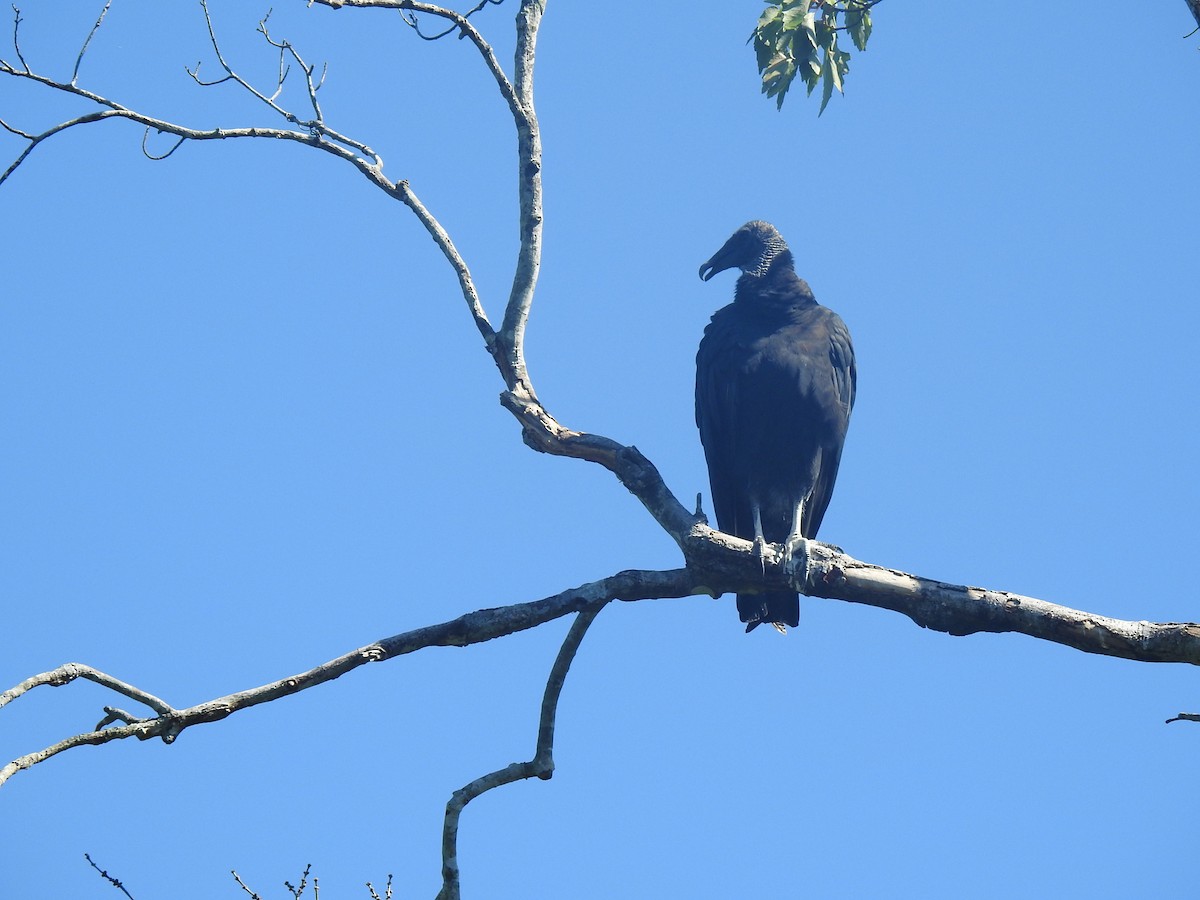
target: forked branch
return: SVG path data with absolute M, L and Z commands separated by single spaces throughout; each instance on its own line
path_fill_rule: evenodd
M 183 709 L 175 708 L 151 694 L 88 666 L 70 663 L 32 677 L 0 695 L 0 708 L 36 688 L 65 686 L 78 678 L 89 679 L 149 707 L 156 715 L 139 718 L 107 706 L 105 716 L 98 727 L 20 757 L 0 769 L 0 786 L 15 774 L 74 747 L 105 744 L 115 740 L 159 738 L 170 744 L 187 728 L 221 720 L 237 712 L 327 683 L 368 663 L 382 662 L 432 646 L 467 646 L 533 628 L 574 612 L 595 609 L 613 599 L 630 600 L 685 596 L 692 592 L 693 576 L 685 569 L 662 571 L 627 571 L 536 601 L 474 611 L 441 624 L 422 627 L 365 645 L 306 671 L 261 686 L 220 697 Z M 118 720 L 124 724 L 105 727 Z
M 476 779 L 454 793 L 447 804 L 443 832 L 443 885 L 437 900 L 460 900 L 460 874 L 457 855 L 457 840 L 461 814 L 468 803 L 487 791 L 521 780 L 535 777 L 545 780 L 552 778 L 554 768 L 553 745 L 558 701 L 569 669 L 586 631 L 605 604 L 596 603 L 579 612 L 561 646 L 548 678 L 540 711 L 538 737 L 533 758 L 526 762 L 515 763 Z

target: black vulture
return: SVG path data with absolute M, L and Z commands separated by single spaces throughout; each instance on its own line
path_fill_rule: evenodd
M 817 303 L 808 284 L 795 274 L 793 256 L 779 232 L 765 221 L 752 221 L 738 229 L 698 271 L 703 281 L 728 268 L 740 268 L 733 302 L 717 311 L 706 328 L 697 355 L 696 418 L 708 466 L 713 505 L 720 530 L 755 542 L 760 553 L 765 542 L 782 543 L 788 558 L 806 540 L 816 536 L 832 494 L 856 391 L 855 360 L 849 332 L 839 315 Z M 737 595 L 738 613 L 749 631 L 763 622 L 797 626 L 800 600 L 794 591 Z

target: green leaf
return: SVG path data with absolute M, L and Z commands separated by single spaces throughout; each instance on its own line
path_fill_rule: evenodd
M 836 43 L 837 23 L 836 12 L 827 11 L 815 26 L 815 43 L 822 48 L 829 49 Z
M 822 99 L 818 114 L 820 116 L 826 107 L 835 87 L 841 94 L 843 90 L 843 79 L 849 68 L 849 54 L 834 47 L 826 51 L 821 67 L 823 84 Z
M 846 28 L 856 48 L 860 51 L 865 51 L 872 29 L 872 23 L 869 7 L 852 6 L 846 10 Z
M 864 50 L 871 31 L 870 0 L 844 0 L 817 4 L 810 0 L 768 0 L 748 41 L 753 43 L 763 93 L 781 108 L 787 93 L 797 77 L 803 80 L 810 95 L 822 83 L 822 98 L 819 113 L 823 113 L 835 89 L 842 92 L 850 54 L 839 49 L 837 42 L 838 30 L 844 27 L 857 49 Z

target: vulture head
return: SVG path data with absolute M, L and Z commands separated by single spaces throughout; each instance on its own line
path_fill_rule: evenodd
M 765 274 L 772 260 L 778 255 L 788 249 L 785 241 L 776 228 L 767 222 L 756 220 L 741 226 L 711 258 L 701 265 L 698 276 L 706 282 L 719 272 L 735 267 L 752 276 L 760 276 Z

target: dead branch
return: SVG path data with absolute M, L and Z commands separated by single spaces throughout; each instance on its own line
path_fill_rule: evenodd
M 573 612 L 581 612 L 613 600 L 631 601 L 766 590 L 791 585 L 809 595 L 866 604 L 903 613 L 923 627 L 954 635 L 1015 632 L 1069 646 L 1085 652 L 1147 662 L 1200 663 L 1200 624 L 1135 622 L 1116 619 L 1015 594 L 941 582 L 862 562 L 829 545 L 812 541 L 807 582 L 801 584 L 783 565 L 781 547 L 769 545 L 762 561 L 751 552 L 751 543 L 696 523 L 684 542 L 689 568 L 660 571 L 630 570 L 536 601 L 471 612 L 450 621 L 416 629 L 369 644 L 299 674 L 179 710 L 148 693 L 84 665 L 72 663 L 30 678 L 0 695 L 5 704 L 38 686 L 62 686 L 82 676 L 151 707 L 157 715 L 140 719 L 107 706 L 104 725 L 121 720 L 122 726 L 97 728 L 20 757 L 0 769 L 0 786 L 17 772 L 78 746 L 102 744 L 131 737 L 172 742 L 187 728 L 220 720 L 234 713 L 329 682 L 365 664 L 387 660 L 431 646 L 466 646 L 526 630 Z M 792 560 L 795 571 L 805 571 L 805 560 Z
M 219 721 L 237 712 L 327 683 L 367 663 L 380 662 L 433 646 L 467 646 L 533 628 L 573 612 L 579 612 L 615 599 L 632 600 L 688 596 L 693 576 L 685 569 L 661 571 L 626 571 L 540 600 L 491 609 L 482 609 L 436 625 L 422 627 L 366 645 L 298 674 L 179 710 L 152 695 L 85 665 L 70 663 L 29 679 L 0 695 L 6 704 L 38 686 L 63 686 L 81 676 L 150 706 L 156 714 L 142 719 L 109 707 L 99 728 L 72 736 L 47 747 L 19 757 L 0 769 L 0 786 L 16 773 L 78 746 L 103 744 L 132 737 L 142 740 L 157 737 L 170 744 L 188 727 Z M 117 721 L 125 723 L 115 727 L 102 727 Z
M 319 81 L 315 83 L 312 78 L 314 67 L 307 64 L 293 46 L 287 40 L 277 41 L 270 36 L 267 26 L 270 12 L 258 23 L 258 30 L 269 45 L 279 50 L 279 67 L 275 91 L 269 96 L 260 91 L 239 75 L 226 60 L 220 46 L 206 0 L 200 0 L 211 45 L 221 68 L 226 72 L 225 76 L 214 81 L 202 81 L 199 75 L 200 63 L 193 69 L 184 68 L 197 84 L 203 87 L 210 87 L 232 81 L 291 123 L 319 131 L 325 128 L 323 116 L 316 94 L 324 80 L 324 73 Z M 286 78 L 290 70 L 286 60 L 289 54 L 305 73 L 308 99 L 314 113 L 314 119 L 303 120 L 275 102 L 282 92 Z M 364 150 L 360 145 L 357 149 Z
M 372 900 L 391 900 L 393 893 L 393 875 L 389 873 L 385 885 L 385 892 L 382 899 L 371 882 L 365 882 Z
M 564 640 L 549 676 L 542 701 L 537 742 L 534 757 L 527 762 L 515 763 L 476 779 L 454 793 L 447 804 L 443 832 L 443 885 L 437 900 L 460 900 L 460 875 L 457 857 L 457 839 L 461 814 L 467 804 L 485 792 L 519 780 L 535 777 L 545 780 L 551 779 L 554 770 L 553 746 L 557 705 L 567 673 L 587 629 L 605 604 L 597 603 L 580 611 Z
M 95 869 L 99 876 L 126 895 L 130 900 L 134 900 L 133 896 L 124 885 L 121 880 L 110 874 L 94 862 L 88 853 L 84 853 L 84 857 L 89 864 Z
M 109 10 L 112 0 L 107 0 L 102 10 L 93 26 L 82 45 L 76 60 L 73 70 L 70 84 L 74 85 L 77 81 L 80 67 L 89 46 L 93 38 L 101 26 Z
M 309 0 L 314 3 L 336 9 L 344 7 L 391 9 L 423 13 L 446 19 L 477 48 L 508 106 L 517 129 L 520 245 L 511 289 L 498 339 L 492 340 L 484 333 L 485 340 L 509 391 L 516 391 L 536 401 L 536 393 L 528 374 L 524 354 L 523 341 L 540 267 L 543 213 L 542 208 L 541 155 L 540 131 L 534 106 L 533 77 L 537 36 L 545 6 L 544 0 L 523 0 L 517 18 L 517 44 L 512 82 L 505 74 L 490 45 L 464 15 L 436 5 L 408 0 Z

